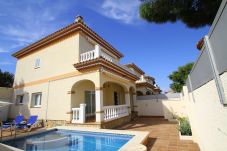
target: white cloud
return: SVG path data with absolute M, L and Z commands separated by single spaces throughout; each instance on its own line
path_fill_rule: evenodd
M 6 3 L 0 2 L 0 3 L 4 9 L 4 13 L 8 13 L 7 14 L 8 21 L 3 24 L 0 25 L 0 38 L 7 42 L 11 43 L 8 47 L 8 48 L 3 50 L 8 50 L 12 49 L 26 46 L 31 43 L 36 41 L 59 28 L 60 24 L 54 24 L 53 21 L 56 21 L 62 12 L 63 11 L 67 10 L 69 4 L 64 1 L 56 1 L 49 6 L 48 7 L 44 7 L 44 5 L 46 5 L 45 1 L 40 0 L 38 1 L 29 1 L 25 4 L 15 3 Z
M 13 63 L 9 61 L 0 61 L 0 65 L 13 65 Z
M 0 48 L 0 53 L 8 53 L 9 51 L 1 49 Z
M 99 13 L 109 18 L 117 20 L 126 24 L 133 24 L 137 23 L 138 19 L 139 19 L 138 14 L 138 10 L 140 3 L 140 1 L 138 0 L 104 0 L 101 5 L 102 6 L 97 6 L 100 8 L 96 9 L 94 8 L 92 9 Z

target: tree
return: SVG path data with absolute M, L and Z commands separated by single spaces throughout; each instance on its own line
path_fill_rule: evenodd
M 183 66 L 178 67 L 178 70 L 173 72 L 168 76 L 170 80 L 174 81 L 172 82 L 174 83 L 170 84 L 170 88 L 175 92 L 181 92 L 183 86 L 184 86 L 187 79 L 187 77 L 190 72 L 192 68 L 194 63 L 189 63 Z
M 207 25 L 211 25 L 214 19 L 222 0 L 142 0 L 142 2 L 140 6 L 140 15 L 141 17 L 149 22 L 160 23 L 171 22 L 175 22 L 179 20 L 186 24 L 189 28 L 197 28 L 202 27 Z
M 12 87 L 13 86 L 14 76 L 12 73 L 6 72 L 2 72 L 0 68 L 0 87 Z

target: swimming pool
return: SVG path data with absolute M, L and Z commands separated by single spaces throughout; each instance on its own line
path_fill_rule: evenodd
M 23 150 L 30 151 L 116 151 L 122 147 L 125 144 L 132 138 L 133 138 L 133 135 L 119 134 L 106 133 L 81 131 L 71 130 L 55 129 L 50 131 L 37 134 L 30 136 L 19 138 L 15 140 L 10 140 L 3 142 L 4 144 L 12 146 Z

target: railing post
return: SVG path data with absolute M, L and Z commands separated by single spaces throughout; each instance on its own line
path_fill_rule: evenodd
M 99 58 L 97 57 L 101 56 L 101 52 L 100 47 L 97 43 L 95 46 L 95 53 L 94 58 Z
M 80 104 L 79 118 L 79 123 L 85 123 L 85 112 L 86 114 L 85 110 L 86 104 Z

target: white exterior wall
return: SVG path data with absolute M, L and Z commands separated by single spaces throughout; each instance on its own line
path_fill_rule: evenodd
M 185 86 L 184 91 L 184 95 L 183 99 L 185 100 L 187 104 L 187 108 L 190 121 L 194 138 L 194 139 L 199 145 L 201 150 L 204 151 L 226 151 L 227 149 L 227 107 L 222 104 L 221 103 L 218 96 L 216 85 L 214 80 L 212 80 L 207 83 L 199 88 L 195 90 L 191 93 L 187 94 L 187 89 Z M 220 77 L 223 82 L 224 89 L 226 95 L 227 89 L 227 72 L 223 73 Z M 189 95 L 189 100 L 188 98 Z
M 43 83 L 18 89 L 15 89 L 14 94 L 13 101 L 14 104 L 16 100 L 16 95 L 24 94 L 24 100 L 23 105 L 15 105 L 17 104 L 12 105 L 10 111 L 10 116 L 8 117 L 13 118 L 20 113 L 24 115 L 27 119 L 30 115 L 38 115 L 39 119 L 58 120 L 65 120 L 70 121 L 71 119 L 71 115 L 67 113 L 72 111 L 71 110 L 71 100 L 72 102 L 71 95 L 73 95 L 69 93 L 72 89 L 73 85 L 77 82 L 81 80 L 88 80 L 92 81 L 97 85 L 98 82 L 100 77 L 98 76 L 98 72 L 93 72 L 85 74 L 79 75 L 72 77 L 56 80 L 51 81 Z M 32 93 L 36 93 L 38 92 L 42 92 L 41 108 L 37 108 L 31 107 Z
M 75 34 L 65 38 L 60 41 L 54 43 L 35 52 L 17 60 L 16 70 L 14 84 L 17 85 L 23 84 L 25 83 L 43 79 L 64 74 L 75 71 L 76 70 L 73 65 L 73 64 L 78 63 L 79 59 L 79 34 Z M 40 68 L 35 69 L 35 61 L 38 57 L 40 60 Z

